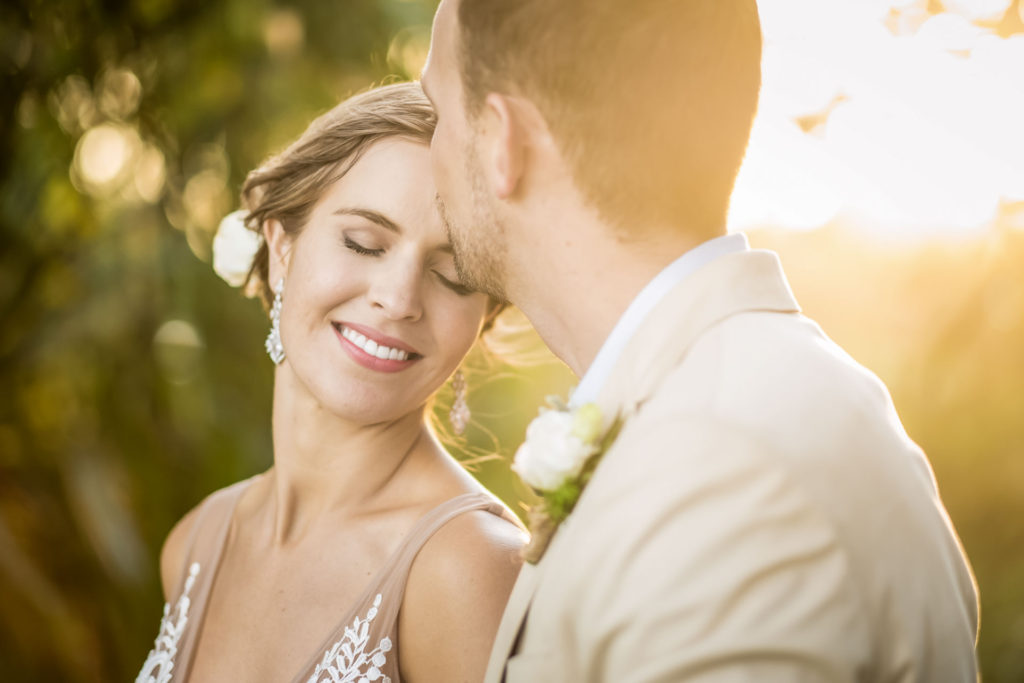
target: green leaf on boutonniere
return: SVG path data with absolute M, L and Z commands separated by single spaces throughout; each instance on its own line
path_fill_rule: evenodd
M 555 490 L 542 493 L 548 516 L 555 522 L 562 522 L 571 512 L 582 491 L 582 485 L 578 479 L 568 480 Z

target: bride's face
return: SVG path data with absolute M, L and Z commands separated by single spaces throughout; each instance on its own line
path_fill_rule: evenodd
M 437 209 L 428 146 L 394 137 L 375 143 L 341 179 L 328 188 L 314 208 L 305 227 L 290 241 L 279 228 L 270 230 L 272 261 L 272 283 L 284 272 L 285 282 L 281 320 L 281 338 L 287 356 L 278 373 L 287 372 L 324 410 L 365 424 L 394 419 L 419 409 L 456 368 L 478 336 L 488 303 L 485 295 L 468 291 L 458 280 L 450 248 Z

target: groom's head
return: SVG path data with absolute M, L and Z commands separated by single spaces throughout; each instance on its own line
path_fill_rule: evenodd
M 503 296 L 502 260 L 510 242 L 519 238 L 514 223 L 545 218 L 520 211 L 532 192 L 550 192 L 559 171 L 569 178 L 580 201 L 623 239 L 638 231 L 678 230 L 709 237 L 722 232 L 734 179 L 745 151 L 760 86 L 761 33 L 755 0 L 443 0 L 438 12 L 424 86 L 438 111 L 439 121 L 433 145 L 437 182 L 455 248 L 470 282 Z M 551 207 L 550 197 L 531 206 Z

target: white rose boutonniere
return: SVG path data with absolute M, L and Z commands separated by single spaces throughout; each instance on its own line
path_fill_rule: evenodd
M 602 413 L 596 404 L 590 403 L 571 409 L 559 400 L 553 399 L 551 409 L 542 409 L 540 415 L 532 421 L 527 430 L 526 438 L 515 455 L 513 470 L 541 496 L 541 503 L 530 512 L 531 541 L 524 551 L 524 558 L 532 563 L 539 561 L 558 525 L 568 517 L 597 465 L 600 457 L 617 435 L 619 425 L 617 419 L 605 430 Z
M 212 244 L 213 258 L 213 267 L 216 273 L 233 287 L 238 287 L 244 284 L 253 262 L 254 258 L 262 243 L 262 235 L 248 228 L 245 223 L 246 211 L 240 210 L 227 215 L 220 223 Z

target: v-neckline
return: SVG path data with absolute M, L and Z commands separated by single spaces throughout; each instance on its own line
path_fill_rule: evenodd
M 206 567 L 200 566 L 200 574 L 204 576 L 191 603 L 200 606 L 200 611 L 189 616 L 185 636 L 188 640 L 178 655 L 183 655 L 180 661 L 176 661 L 175 674 L 183 674 L 185 682 L 191 675 L 210 600 L 228 542 L 239 502 L 248 489 L 262 474 L 258 474 L 229 487 L 228 491 L 236 487 L 240 488 L 230 505 L 214 545 L 214 553 Z M 434 517 L 438 510 L 450 506 L 455 506 L 456 502 L 478 497 L 487 498 L 483 493 L 464 493 L 438 504 L 420 516 L 370 579 L 344 614 L 343 618 L 336 622 L 292 679 L 292 683 L 299 683 L 322 656 L 323 652 L 332 645 L 340 628 L 351 620 L 354 612 L 365 603 L 371 592 L 379 586 L 388 573 L 394 569 L 396 563 L 411 541 Z M 179 589 L 179 599 L 184 591 Z
M 423 529 L 428 527 L 441 510 L 458 507 L 457 504 L 472 498 L 487 498 L 482 493 L 465 493 L 449 499 L 433 507 L 417 519 L 404 536 L 396 547 L 370 579 L 355 601 L 351 603 L 344 615 L 325 636 L 304 664 L 292 679 L 290 683 L 300 683 L 312 668 L 322 659 L 323 655 L 337 640 L 339 630 L 347 626 L 361 606 L 365 605 L 375 590 L 381 586 L 388 574 L 394 571 L 399 565 L 398 561 L 406 551 L 413 540 L 417 538 Z

